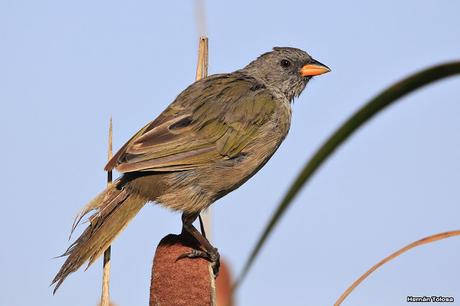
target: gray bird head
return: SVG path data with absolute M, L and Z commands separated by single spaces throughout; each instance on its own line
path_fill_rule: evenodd
M 265 53 L 249 64 L 241 71 L 246 74 L 251 76 L 263 82 L 268 88 L 277 90 L 284 94 L 289 101 L 300 95 L 303 90 L 310 79 L 314 76 L 329 72 L 330 70 L 327 66 L 313 59 L 309 54 L 302 50 L 296 48 L 286 47 L 274 47 L 273 51 Z

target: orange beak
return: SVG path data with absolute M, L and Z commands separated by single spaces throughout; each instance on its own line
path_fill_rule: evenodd
M 301 68 L 299 72 L 303 77 L 310 76 L 315 76 L 330 72 L 331 70 L 330 68 L 323 64 L 317 61 L 313 60 L 313 62 L 305 65 Z

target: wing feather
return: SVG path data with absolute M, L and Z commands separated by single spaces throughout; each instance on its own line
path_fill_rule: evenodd
M 137 171 L 177 171 L 190 170 L 219 160 L 232 158 L 238 155 L 257 135 L 257 130 L 272 116 L 275 109 L 275 102 L 273 96 L 255 80 L 247 77 L 226 74 L 213 76 L 194 83 L 177 97 L 175 101 L 156 119 L 147 125 L 132 137 L 109 162 L 105 170 L 115 169 L 123 173 Z

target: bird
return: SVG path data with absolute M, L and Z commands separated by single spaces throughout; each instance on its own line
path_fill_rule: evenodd
M 275 47 L 270 51 L 262 54 L 243 68 L 230 73 L 215 74 L 194 82 L 179 94 L 176 98 L 157 118 L 146 125 L 130 138 L 107 163 L 105 170 L 117 170 L 122 175 L 80 210 L 72 226 L 72 233 L 84 216 L 91 212 L 87 227 L 62 255 L 66 260 L 50 284 L 55 286 L 53 295 L 68 276 L 88 261 L 88 268 L 107 248 L 137 214 L 146 203 L 152 202 L 182 213 L 182 228 L 198 241 L 203 249 L 194 249 L 180 257 L 204 257 L 212 263 L 216 275 L 218 271 L 219 252 L 193 225 L 200 213 L 222 197 L 241 186 L 266 164 L 287 136 L 291 122 L 291 104 L 301 93 L 312 78 L 330 71 L 327 66 L 314 59 L 306 51 L 291 47 Z

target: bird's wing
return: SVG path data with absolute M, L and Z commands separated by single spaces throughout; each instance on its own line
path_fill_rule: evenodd
M 132 137 L 107 164 L 105 170 L 115 169 L 123 173 L 137 171 L 179 171 L 193 169 L 219 160 L 232 158 L 238 155 L 255 136 L 258 130 L 273 114 L 276 102 L 271 94 L 253 79 L 231 75 L 219 75 L 195 83 L 184 91 L 178 97 L 158 118 L 147 125 Z

